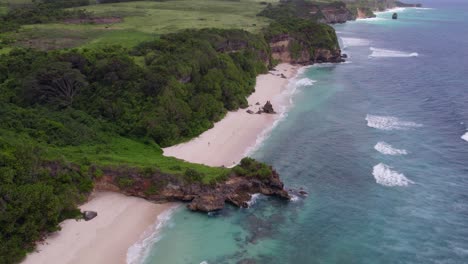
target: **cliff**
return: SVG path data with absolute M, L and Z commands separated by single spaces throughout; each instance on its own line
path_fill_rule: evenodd
M 95 190 L 103 190 L 119 192 L 124 194 L 143 198 L 157 202 L 180 201 L 188 203 L 187 207 L 191 210 L 196 211 L 207 212 L 219 210 L 224 208 L 226 202 L 230 203 L 238 207 L 247 207 L 252 195 L 258 193 L 271 196 L 275 196 L 289 201 L 290 197 L 279 177 L 275 170 L 262 168 L 252 174 L 251 173 L 244 175 L 241 172 L 246 170 L 240 164 L 232 173 L 223 180 L 215 183 L 206 184 L 194 178 L 190 179 L 181 176 L 165 174 L 158 172 L 144 172 L 136 168 L 123 167 L 111 168 L 102 168 L 103 175 L 95 180 Z M 261 164 L 249 159 L 256 164 Z
M 341 50 L 338 48 L 331 49 L 327 48 L 313 48 L 307 47 L 306 43 L 301 43 L 299 40 L 288 34 L 282 34 L 276 36 L 270 40 L 271 54 L 272 58 L 277 61 L 285 63 L 300 64 L 305 65 L 317 63 L 322 63 L 327 62 L 334 63 L 345 62 L 341 55 Z
M 340 23 L 344 23 L 347 21 L 356 19 L 356 16 L 348 9 L 344 3 L 339 2 L 331 4 L 318 6 L 318 8 L 321 14 L 321 18 L 318 19 L 318 22 L 331 24 Z
M 348 9 L 358 18 L 369 18 L 377 16 L 373 13 L 377 11 L 382 11 L 393 8 L 400 7 L 421 7 L 421 4 L 410 4 L 399 1 L 391 0 L 367 0 L 363 1 L 351 0 L 344 0 Z

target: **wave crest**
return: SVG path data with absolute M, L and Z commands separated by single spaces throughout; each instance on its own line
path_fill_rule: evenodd
M 419 56 L 419 54 L 415 52 L 411 53 L 400 51 L 391 50 L 381 49 L 370 47 L 371 52 L 372 51 L 371 55 L 368 56 L 371 58 L 392 58 L 390 57 L 397 58 L 402 58 L 415 57 Z
M 168 224 L 173 214 L 180 206 L 175 206 L 158 215 L 156 223 L 151 227 L 147 230 L 146 230 L 142 236 L 144 238 L 140 241 L 134 244 L 128 249 L 126 257 L 126 264 L 137 264 L 142 262 L 142 261 L 147 255 L 150 249 L 151 245 L 159 241 L 161 237 L 159 232 L 161 228 Z
M 462 136 L 461 137 L 463 140 L 468 141 L 468 132 L 467 132 Z
M 377 151 L 385 155 L 406 155 L 409 153 L 404 149 L 399 149 L 395 148 L 391 145 L 385 142 L 381 141 L 382 142 L 378 142 L 374 147 Z
M 316 81 L 308 78 L 304 78 L 297 80 L 296 83 L 297 86 L 309 86 L 313 85 Z
M 343 45 L 343 49 L 348 48 L 346 47 L 362 46 L 366 46 L 370 45 L 370 41 L 366 39 L 356 38 L 349 38 L 341 37 L 341 38 Z
M 410 184 L 414 184 L 414 182 L 405 177 L 405 175 L 396 171 L 392 170 L 392 168 L 386 164 L 380 163 L 373 167 L 373 175 L 377 183 L 382 185 L 385 186 L 391 187 L 398 186 L 407 186 Z
M 383 130 L 404 130 L 412 128 L 422 127 L 423 125 L 408 121 L 403 121 L 396 117 L 390 116 L 385 116 L 369 115 L 369 113 L 366 117 L 367 125 L 370 127 Z

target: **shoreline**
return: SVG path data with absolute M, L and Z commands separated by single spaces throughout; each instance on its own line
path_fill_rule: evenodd
M 299 71 L 302 66 L 283 63 L 278 65 L 267 73 L 257 76 L 255 90 L 248 98 L 249 107 L 232 112 L 228 112 L 226 116 L 221 120 L 213 125 L 214 127 L 206 131 L 196 138 L 184 143 L 169 147 L 163 149 L 165 156 L 175 157 L 190 162 L 204 164 L 210 166 L 218 166 L 231 167 L 238 163 L 245 155 L 256 149 L 275 125 L 284 115 L 288 107 L 291 103 L 290 99 L 294 91 L 288 91 L 290 81 L 296 77 Z M 267 101 L 271 101 L 276 114 L 255 114 Z M 247 113 L 247 110 L 252 110 L 254 114 Z
M 89 201 L 80 206 L 80 210 L 92 210 L 98 212 L 98 216 L 89 221 L 69 219 L 62 222 L 60 231 L 48 235 L 44 241 L 38 243 L 35 251 L 28 254 L 21 264 L 47 264 L 51 263 L 74 264 L 97 263 L 127 263 L 127 254 L 130 248 L 152 234 L 159 227 L 162 220 L 158 217 L 176 207 L 173 203 L 155 204 L 140 198 L 126 196 L 115 192 L 98 192 L 92 194 Z M 149 234 L 148 230 L 154 231 Z

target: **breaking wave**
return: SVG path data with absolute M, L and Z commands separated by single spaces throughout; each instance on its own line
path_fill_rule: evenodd
M 402 58 L 415 57 L 419 56 L 419 54 L 415 52 L 411 53 L 401 51 L 397 51 L 391 50 L 381 49 L 370 47 L 370 50 L 373 52 L 368 56 L 371 58 Z
M 247 202 L 248 206 L 249 207 L 250 207 L 256 203 L 260 196 L 260 194 L 258 193 L 254 193 L 256 194 L 252 194 L 251 197 L 250 201 Z
M 308 78 L 304 78 L 297 80 L 296 83 L 297 86 L 309 86 L 313 85 L 316 81 Z
M 409 153 L 404 149 L 399 149 L 395 148 L 389 144 L 385 142 L 381 141 L 382 142 L 378 142 L 374 147 L 377 151 L 385 155 L 405 155 Z
M 134 244 L 128 249 L 126 257 L 126 264 L 137 264 L 141 263 L 143 259 L 147 256 L 150 250 L 152 245 L 157 242 L 161 239 L 160 233 L 160 229 L 168 224 L 173 214 L 180 206 L 175 206 L 158 215 L 156 223 L 143 233 L 143 239 L 138 242 Z
M 386 164 L 380 163 L 379 164 L 373 167 L 373 173 L 372 173 L 377 183 L 382 185 L 385 186 L 391 187 L 396 186 L 407 186 L 410 184 L 414 184 L 414 182 L 405 177 L 405 175 L 396 171 L 392 170 L 392 168 Z
M 461 137 L 463 140 L 468 141 L 468 132 L 467 132 L 462 136 Z
M 343 44 L 343 49 L 346 49 L 347 47 L 362 46 L 368 46 L 370 45 L 370 41 L 366 39 L 354 38 L 346 38 L 342 37 L 341 39 Z
M 369 115 L 369 113 L 366 117 L 367 125 L 370 127 L 383 130 L 404 130 L 412 128 L 423 127 L 421 126 L 423 125 L 408 121 L 403 121 L 396 117 L 390 116 L 385 116 Z

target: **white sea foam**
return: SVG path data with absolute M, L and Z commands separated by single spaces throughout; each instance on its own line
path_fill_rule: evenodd
M 313 85 L 316 81 L 308 78 L 303 78 L 301 79 L 296 81 L 296 85 L 299 86 L 309 86 Z
M 356 38 L 347 38 L 341 37 L 341 38 L 343 45 L 343 49 L 346 49 L 347 47 L 362 46 L 368 46 L 370 45 L 370 41 L 366 39 Z
M 371 58 L 386 58 L 390 57 L 397 58 L 402 58 L 415 57 L 419 56 L 419 54 L 415 52 L 411 53 L 400 51 L 391 50 L 381 49 L 370 47 L 371 52 L 372 51 L 371 55 L 368 56 Z
M 366 117 L 367 125 L 370 127 L 383 130 L 406 130 L 406 129 L 422 127 L 422 126 L 423 125 L 408 121 L 403 121 L 396 117 L 390 116 L 385 116 L 369 115 L 369 113 Z
M 209 264 L 207 261 L 203 261 L 199 264 Z
M 399 12 L 403 12 L 407 10 L 408 10 L 408 8 L 402 7 L 397 7 L 395 8 L 387 9 L 384 11 L 373 12 L 377 15 L 380 14 L 390 13 Z
M 461 137 L 463 140 L 468 141 L 468 132 L 467 132 L 462 136 Z
M 357 21 L 369 22 L 378 21 L 382 21 L 387 19 L 380 17 L 373 17 L 371 18 L 358 18 Z
M 405 175 L 396 171 L 392 170 L 392 168 L 386 164 L 380 163 L 373 167 L 373 175 L 377 183 L 382 185 L 391 187 L 396 186 L 406 186 L 410 184 L 413 184 L 414 182 L 405 177 Z
M 385 155 L 405 155 L 409 153 L 404 149 L 399 149 L 395 148 L 391 145 L 385 142 L 381 141 L 382 142 L 378 142 L 374 147 L 376 150 Z
M 134 244 L 128 249 L 126 257 L 126 264 L 138 264 L 142 262 L 142 261 L 148 254 L 152 245 L 157 242 L 161 239 L 160 232 L 161 228 L 168 224 L 173 214 L 180 206 L 175 206 L 158 215 L 156 223 L 143 233 L 141 240 Z
M 292 194 L 291 197 L 291 201 L 294 202 L 299 201 L 299 197 L 296 195 Z
M 258 193 L 254 193 L 256 194 L 252 194 L 250 201 L 247 202 L 248 206 L 249 207 L 250 207 L 256 203 L 260 196 L 260 194 Z

